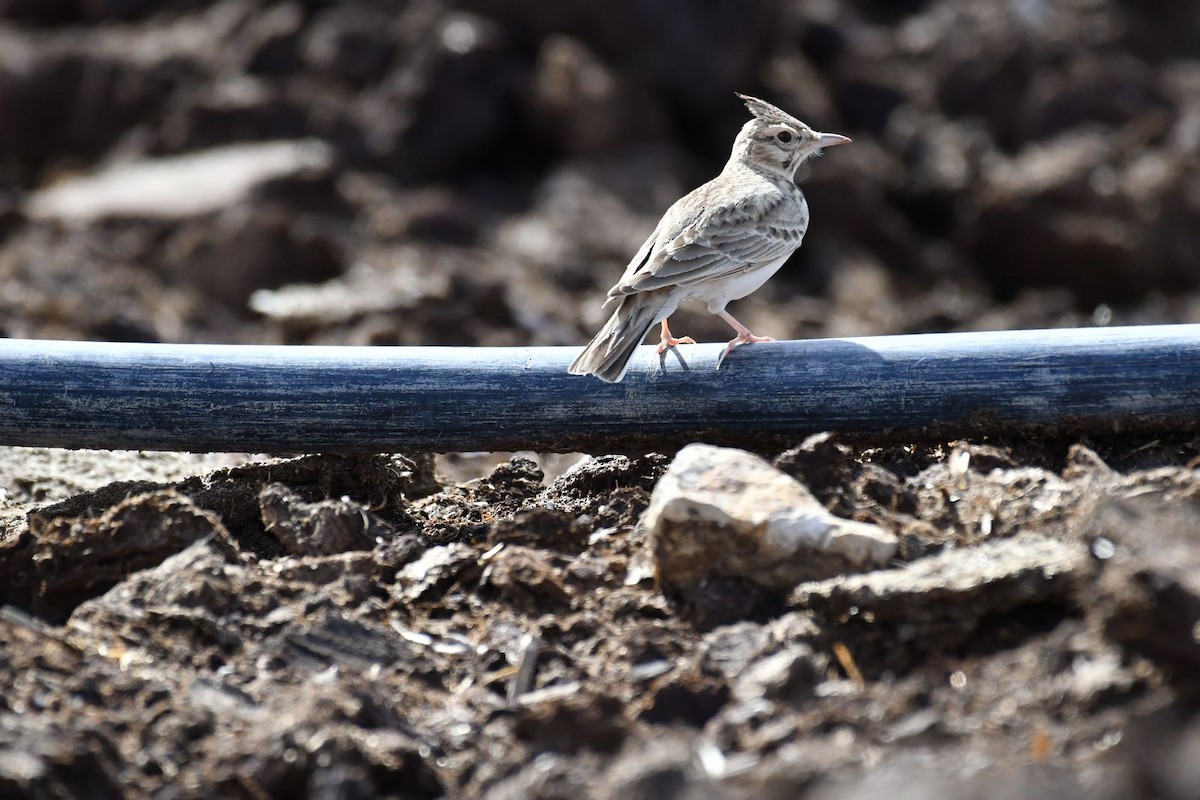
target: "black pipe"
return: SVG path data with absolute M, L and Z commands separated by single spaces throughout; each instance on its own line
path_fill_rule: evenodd
M 930 432 L 978 436 L 1032 426 L 1171 429 L 1193 425 L 1200 416 L 1200 325 L 916 335 L 778 342 L 738 347 L 718 370 L 719 345 L 688 345 L 659 357 L 649 345 L 640 349 L 624 382 L 612 385 L 565 372 L 579 348 L 299 347 L 90 343 L 0 339 L 0 445 L 254 452 L 384 452 L 396 450 L 642 450 L 692 440 L 748 444 L 791 439 L 824 429 L 848 433 Z

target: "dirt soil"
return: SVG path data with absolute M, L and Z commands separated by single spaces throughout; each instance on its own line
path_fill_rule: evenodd
M 639 517 L 673 455 L 392 453 L 363 458 L 0 449 L 0 797 L 959 798 L 1189 798 L 1200 796 L 1200 437 L 1182 430 L 1077 437 L 1013 432 L 947 441 L 875 441 L 829 434 L 759 450 L 839 516 L 878 524 L 900 537 L 899 554 L 886 568 L 770 594 L 719 573 L 687 601 L 661 591 Z M 806 244 L 768 285 L 733 310 L 755 330 L 785 337 L 1200 321 L 1200 21 L 1186 4 L 1117 2 L 766 2 L 738 4 L 382 0 L 349 4 L 255 0 L 0 0 L 0 336 L 142 341 L 326 344 L 581 345 L 602 321 L 600 299 L 671 200 L 717 172 L 745 114 L 732 92 L 761 95 L 819 127 L 854 137 L 800 176 L 814 214 Z M 671 326 L 704 341 L 727 338 L 724 323 L 688 309 Z

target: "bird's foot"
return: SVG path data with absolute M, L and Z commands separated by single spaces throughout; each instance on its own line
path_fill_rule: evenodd
M 689 336 L 678 338 L 672 336 L 662 337 L 656 351 L 657 355 L 662 355 L 670 349 L 682 344 L 695 344 L 696 340 Z
M 746 344 L 772 342 L 777 341 L 773 337 L 757 336 L 746 330 L 728 343 L 718 360 L 718 370 L 730 352 L 739 346 Z
M 671 333 L 666 320 L 663 320 L 661 324 L 660 342 L 655 352 L 660 356 L 670 349 L 682 344 L 694 344 L 697 342 L 691 337 L 686 337 L 676 338 Z

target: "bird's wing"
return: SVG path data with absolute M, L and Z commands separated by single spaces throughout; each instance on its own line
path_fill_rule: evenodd
M 665 216 L 656 228 L 645 241 L 631 260 L 617 285 L 623 284 L 629 281 L 644 268 L 651 257 L 660 236 L 660 232 L 666 221 Z
M 807 227 L 807 213 L 797 214 L 782 195 L 751 203 L 736 201 L 704 209 L 672 236 L 663 240 L 658 229 L 631 263 L 622 279 L 609 294 L 610 298 L 672 286 L 684 286 L 719 278 L 785 257 L 799 246 Z

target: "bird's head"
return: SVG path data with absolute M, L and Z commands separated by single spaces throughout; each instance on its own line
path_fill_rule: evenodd
M 752 167 L 767 170 L 793 180 L 797 169 L 806 159 L 820 154 L 823 148 L 851 142 L 849 138 L 838 134 L 818 132 L 775 106 L 754 97 L 738 94 L 754 117 L 744 125 L 734 143 L 733 156 Z

